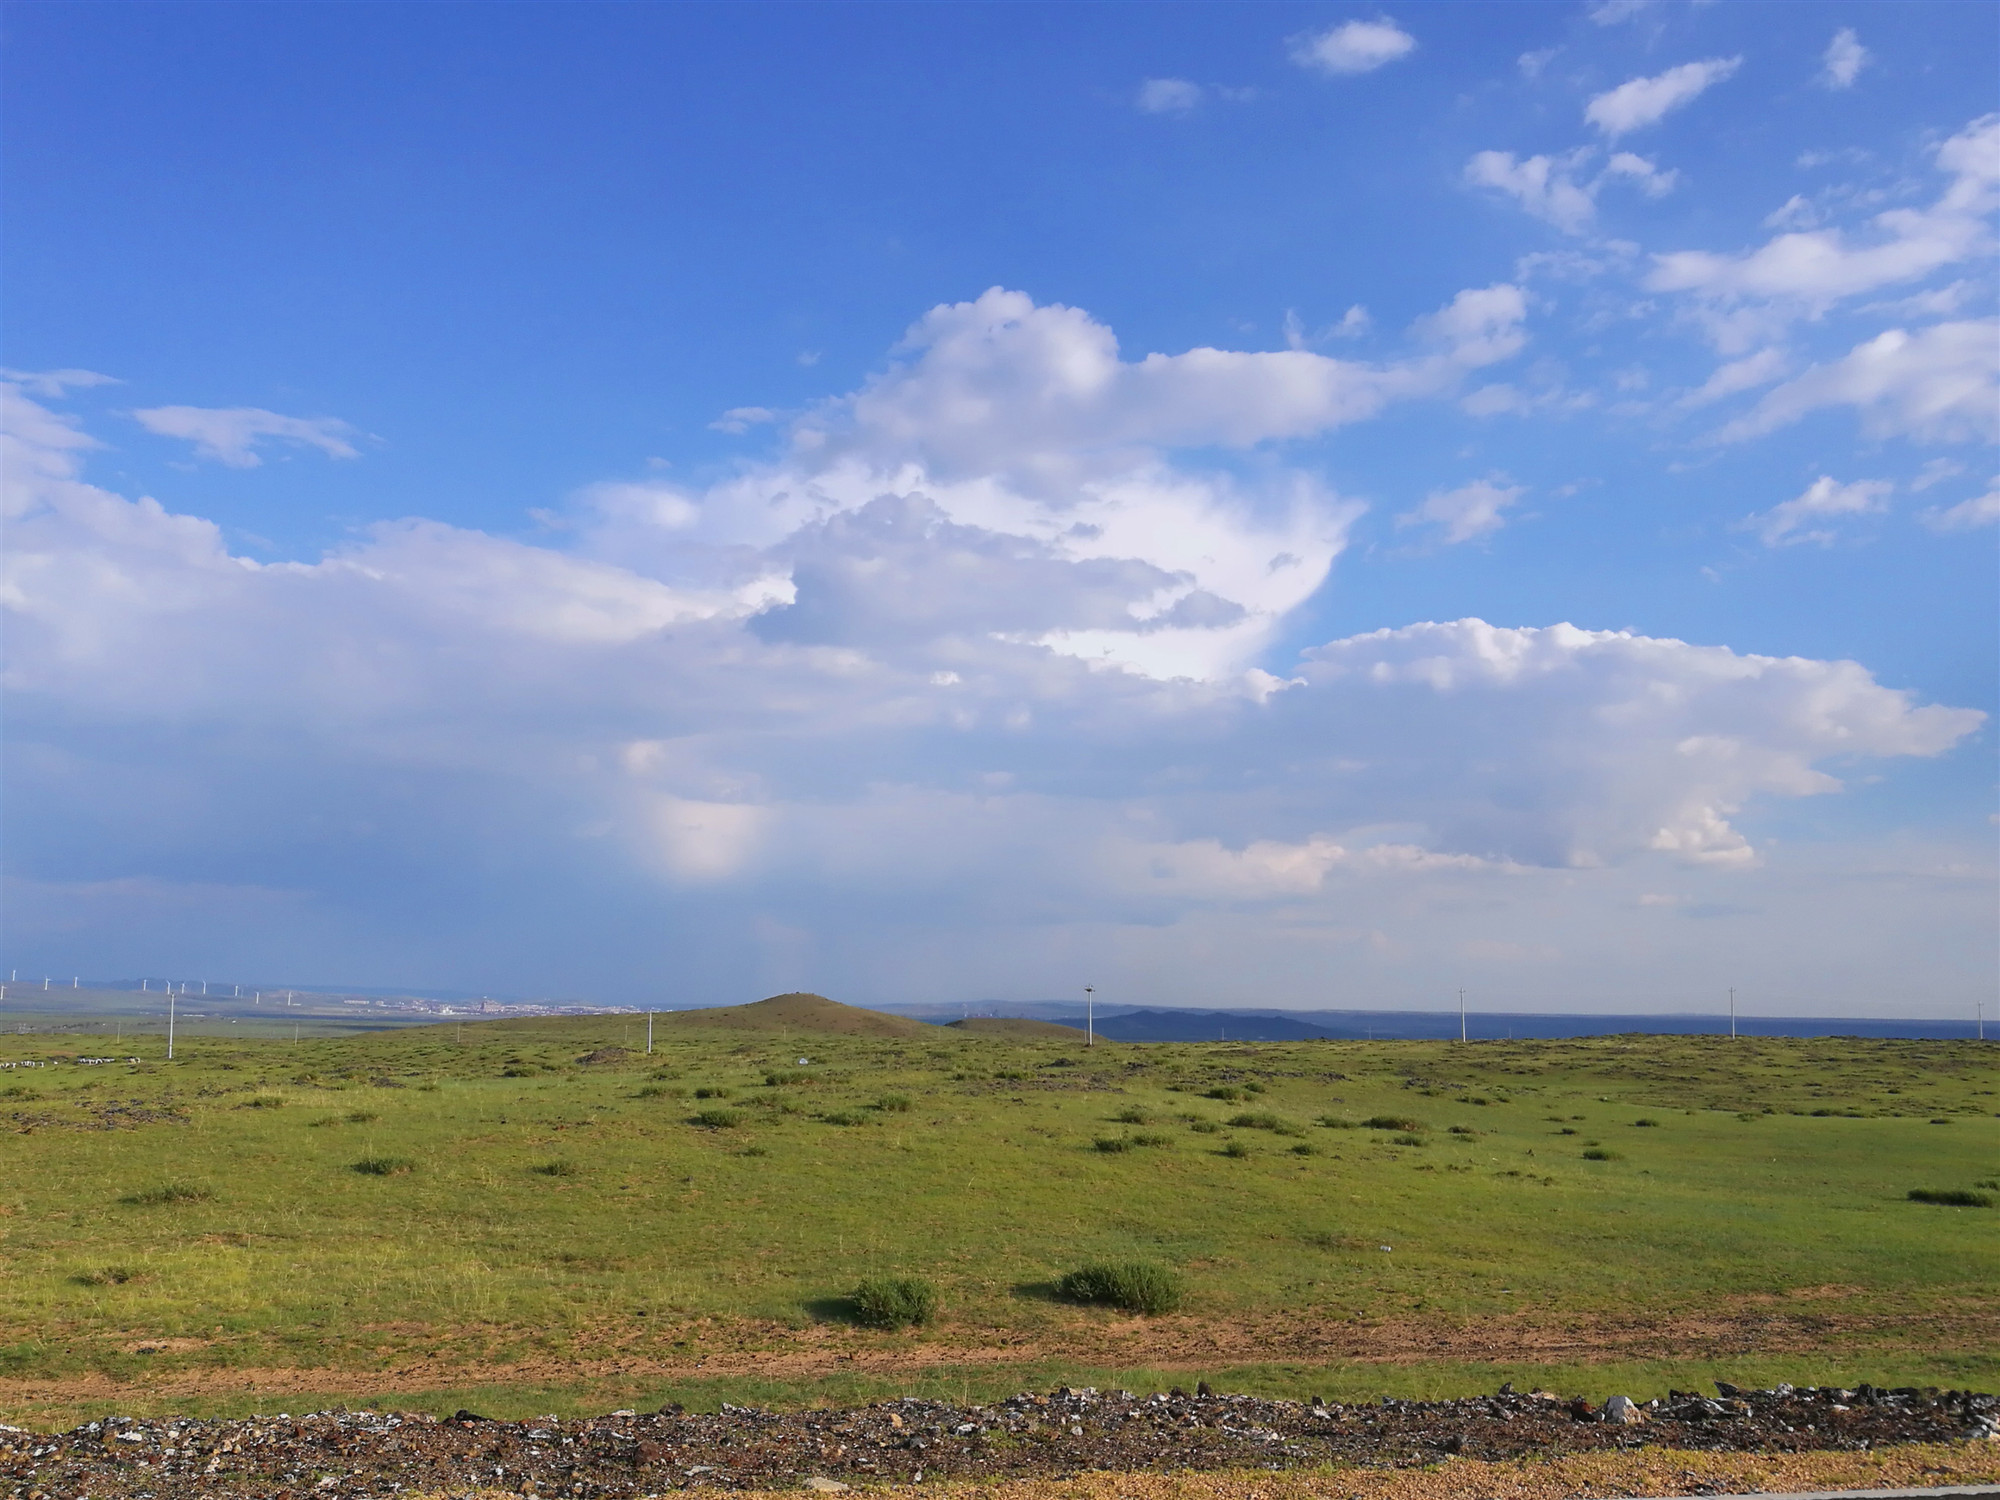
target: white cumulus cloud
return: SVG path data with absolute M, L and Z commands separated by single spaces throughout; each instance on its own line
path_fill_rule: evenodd
M 1826 87 L 1836 90 L 1843 90 L 1851 87 L 1872 56 L 1859 41 L 1855 30 L 1846 27 L 1838 29 L 1823 54 L 1821 80 Z
M 1318 33 L 1307 33 L 1292 39 L 1289 50 L 1294 63 L 1334 75 L 1354 75 L 1369 72 L 1405 57 L 1416 48 L 1416 39 L 1387 17 L 1373 21 L 1351 20 Z
M 1991 319 L 1938 324 L 1915 332 L 1894 328 L 1858 345 L 1842 358 L 1813 365 L 1768 393 L 1750 412 L 1726 425 L 1718 435 L 1727 442 L 1751 438 L 1791 424 L 1816 411 L 1838 407 L 1854 408 L 1867 435 L 1881 437 L 1896 436 L 1930 442 L 1991 441 L 2000 434 L 2000 325 Z
M 1135 104 L 1142 112 L 1156 114 L 1187 113 L 1202 103 L 1206 92 L 1200 84 L 1179 78 L 1156 78 L 1144 80 L 1136 95 Z
M 1836 538 L 1836 533 L 1823 524 L 1836 519 L 1884 512 L 1895 485 L 1891 481 L 1861 480 L 1844 484 L 1823 475 L 1798 496 L 1748 519 L 1768 547 L 1812 541 L 1829 546 Z
M 1526 491 L 1526 487 L 1504 483 L 1499 476 L 1489 476 L 1452 489 L 1432 491 L 1419 506 L 1397 518 L 1399 526 L 1430 525 L 1438 527 L 1443 543 L 1456 544 L 1489 535 L 1505 525 L 1504 511 L 1515 504 Z

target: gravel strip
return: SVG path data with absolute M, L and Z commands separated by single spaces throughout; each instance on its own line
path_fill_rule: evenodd
M 1600 1407 L 1580 1399 L 1511 1391 L 1456 1401 L 1344 1405 L 1177 1392 L 1147 1396 L 1065 1388 L 978 1407 L 908 1398 L 855 1409 L 778 1412 L 726 1405 L 715 1414 L 618 1412 L 592 1419 L 503 1422 L 464 1411 L 451 1418 L 347 1410 L 224 1421 L 104 1419 L 53 1436 L 0 1427 L 0 1492 L 48 1499 L 255 1495 L 277 1500 L 480 1490 L 585 1497 L 634 1497 L 692 1488 L 767 1490 L 950 1481 L 1056 1479 L 1093 1472 L 1284 1471 L 1329 1465 L 1412 1470 L 1452 1457 L 1488 1461 L 1653 1449 L 1736 1454 L 1869 1453 L 1889 1446 L 2000 1440 L 2000 1397 L 1966 1391 L 1792 1388 L 1752 1391 L 1721 1384 L 1715 1399 L 1683 1391 L 1640 1406 L 1615 1396 Z

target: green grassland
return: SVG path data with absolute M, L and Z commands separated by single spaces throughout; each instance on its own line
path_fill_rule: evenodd
M 1133 1385 L 1206 1375 L 1295 1394 L 1443 1393 L 1516 1380 L 1660 1388 L 1706 1375 L 1992 1386 L 2000 1371 L 2000 1209 L 1912 1204 L 1906 1193 L 2000 1182 L 2000 1048 L 1955 1042 L 1629 1037 L 1530 1042 L 1097 1045 L 1066 1037 L 825 1016 L 795 1006 L 765 1020 L 662 1016 L 648 1057 L 643 1017 L 615 1016 L 450 1024 L 327 1039 L 188 1038 L 168 1064 L 158 1037 L 140 1038 L 109 1063 L 0 1068 L 0 1406 L 29 1417 L 164 1404 L 212 1412 L 283 1406 L 273 1391 L 529 1412 L 643 1400 L 806 1399 L 939 1390 L 975 1396 L 1053 1379 Z M 1132 1258 L 1177 1267 L 1189 1291 L 1183 1312 L 1153 1321 L 1062 1303 L 1053 1283 L 1083 1262 Z M 864 1278 L 906 1274 L 937 1284 L 939 1320 L 904 1334 L 854 1328 L 845 1296 Z M 101 1038 L 5 1035 L 0 1064 L 92 1055 Z

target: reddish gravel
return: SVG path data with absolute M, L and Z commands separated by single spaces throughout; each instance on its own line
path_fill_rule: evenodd
M 1869 1450 L 2000 1437 L 2000 1398 L 1966 1391 L 1779 1388 L 1768 1392 L 1720 1387 L 1717 1399 L 1677 1392 L 1611 1420 L 1607 1408 L 1542 1393 L 1348 1406 L 1197 1393 L 1148 1396 L 1065 1389 L 982 1407 L 908 1399 L 856 1409 L 777 1412 L 726 1406 L 716 1414 L 618 1412 L 591 1420 L 514 1422 L 344 1411 L 223 1421 L 107 1419 L 51 1437 L 0 1427 L 0 1492 L 27 1499 L 258 1495 L 276 1500 L 482 1489 L 555 1496 L 628 1497 L 688 1488 L 783 1489 L 817 1478 L 850 1484 L 977 1479 L 1035 1479 L 1098 1471 L 1189 1471 L 1337 1464 L 1407 1469 L 1450 1455 L 1489 1460 L 1618 1449 L 1780 1453 Z

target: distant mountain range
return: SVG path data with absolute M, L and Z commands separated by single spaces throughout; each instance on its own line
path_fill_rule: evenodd
M 1460 1035 L 1458 1012 L 1362 1011 L 1208 1010 L 1106 1006 L 1097 1008 L 1094 1019 L 1095 1033 L 1110 1040 L 1140 1042 L 1239 1040 L 1268 1041 L 1383 1039 L 1452 1039 Z M 1730 1025 L 1727 1015 L 1651 1014 L 1588 1015 L 1486 1012 L 1466 1015 L 1468 1039 L 1549 1038 L 1625 1034 L 1726 1034 Z M 1837 1036 L 1969 1039 L 1977 1034 L 1976 1022 L 1929 1019 L 1775 1017 L 1738 1017 L 1737 1030 L 1743 1036 Z M 1072 1005 L 1033 1002 L 1015 1006 L 994 1005 L 972 1007 L 979 1014 L 1027 1016 L 1081 1029 L 1087 1024 L 1083 1012 Z M 952 1016 L 940 1008 L 881 1006 L 932 1021 Z M 2000 1041 L 2000 1023 L 1989 1034 Z

